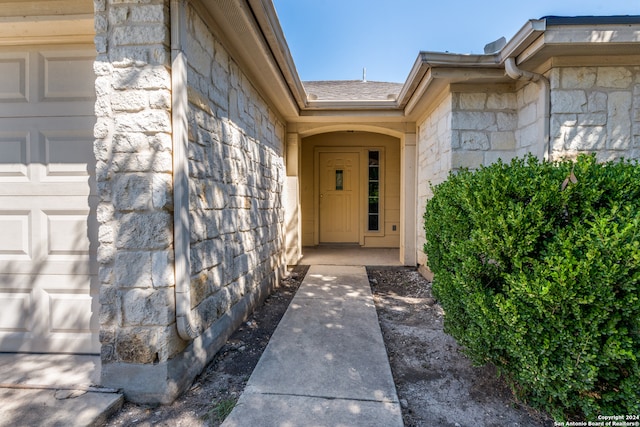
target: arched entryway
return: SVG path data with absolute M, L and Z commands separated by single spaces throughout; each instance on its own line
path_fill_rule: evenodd
M 363 247 L 396 248 L 400 246 L 400 139 L 384 134 L 362 131 L 335 131 L 304 137 L 301 142 L 300 193 L 302 213 L 302 246 L 313 246 L 321 244 L 351 244 Z

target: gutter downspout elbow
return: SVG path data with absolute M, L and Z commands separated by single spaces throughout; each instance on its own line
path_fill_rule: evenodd
M 551 89 L 549 80 L 544 75 L 523 70 L 518 68 L 515 61 L 515 58 L 510 57 L 505 60 L 505 73 L 511 78 L 515 80 L 530 81 L 542 84 L 543 88 L 543 94 L 542 94 L 544 129 L 543 141 L 545 149 L 544 152 L 544 160 L 551 160 L 550 127 L 550 112 L 551 108 L 550 99 L 550 95 Z
M 191 316 L 190 275 L 190 243 L 188 160 L 187 152 L 188 142 L 188 122 L 187 61 L 183 46 L 186 28 L 185 4 L 183 0 L 171 0 L 170 6 L 171 24 L 171 52 L 172 60 L 171 81 L 172 107 L 173 191 L 174 259 L 176 324 L 179 336 L 186 341 L 191 341 L 199 335 L 199 331 L 194 328 Z

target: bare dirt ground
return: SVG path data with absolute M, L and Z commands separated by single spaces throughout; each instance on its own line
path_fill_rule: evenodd
M 528 427 L 553 425 L 553 421 L 545 415 L 518 403 L 505 383 L 491 366 L 473 367 L 471 363 L 461 352 L 455 340 L 443 331 L 444 312 L 431 293 L 431 284 L 414 269 L 381 269 L 369 268 L 368 272 L 380 323 L 402 409 L 404 422 L 406 427 L 419 426 L 517 426 Z
M 554 425 L 548 417 L 516 402 L 508 388 L 491 367 L 475 368 L 460 352 L 455 340 L 443 332 L 443 311 L 432 297 L 430 284 L 413 268 L 369 268 L 368 272 L 383 334 L 387 348 L 406 426 L 516 426 L 529 427 Z M 171 405 L 154 406 L 126 403 L 121 411 L 108 421 L 107 426 L 164 426 L 168 427 L 219 426 L 236 402 L 276 327 L 303 279 L 308 267 L 299 265 L 266 300 L 231 338 L 205 370 L 194 382 L 191 388 Z

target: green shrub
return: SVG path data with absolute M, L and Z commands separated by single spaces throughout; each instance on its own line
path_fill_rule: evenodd
M 542 163 L 531 156 L 506 165 L 500 162 L 473 172 L 466 170 L 450 175 L 447 181 L 433 188 L 434 196 L 427 203 L 425 217 L 426 244 L 424 248 L 434 277 L 433 289 L 445 311 L 445 330 L 458 340 L 475 364 L 493 363 L 506 375 L 519 398 L 550 413 L 557 419 L 581 418 L 594 419 L 599 415 L 639 414 L 640 407 L 640 166 L 624 161 L 599 165 L 593 156 L 581 156 L 576 162 Z

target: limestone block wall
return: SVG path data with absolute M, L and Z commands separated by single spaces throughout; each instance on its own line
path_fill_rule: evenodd
M 231 332 L 275 283 L 284 266 L 284 242 L 282 194 L 285 177 L 283 155 L 284 125 L 197 13 L 188 7 L 185 49 L 188 65 L 188 136 L 191 296 L 193 327 L 203 332 L 190 343 L 181 339 L 176 326 L 173 219 L 172 88 L 169 0 L 94 0 L 97 56 L 95 63 L 97 101 L 94 151 L 97 159 L 96 178 L 98 189 L 100 310 L 102 385 L 123 389 L 127 398 L 134 401 L 169 403 L 184 390 L 223 344 Z
M 640 66 L 614 66 L 610 67 L 571 67 L 555 68 L 551 70 L 550 79 L 552 89 L 551 100 L 551 137 L 553 158 L 574 157 L 580 153 L 597 153 L 598 159 L 603 161 L 621 158 L 640 158 Z
M 452 169 L 465 168 L 476 168 L 480 165 L 486 165 L 496 162 L 499 158 L 508 163 L 515 155 L 516 143 L 515 131 L 518 127 L 517 97 L 513 91 L 497 91 L 475 91 L 453 92 L 452 97 Z
M 545 86 L 537 82 L 527 82 L 519 85 L 516 91 L 517 113 L 517 126 L 514 133 L 515 137 L 515 156 L 522 157 L 530 153 L 540 159 L 546 158 L 548 147 L 544 139 L 545 127 L 545 97 L 543 93 Z
M 500 159 L 508 163 L 516 154 L 516 133 L 519 121 L 518 98 L 512 86 L 489 90 L 476 90 L 466 87 L 453 87 L 451 92 L 418 124 L 418 200 L 416 216 L 417 220 L 417 235 L 418 264 L 425 265 L 426 257 L 422 250 L 425 242 L 423 219 L 426 202 L 432 195 L 430 187 L 446 180 L 450 172 L 462 168 L 475 168 L 493 163 Z
M 431 195 L 428 182 L 436 184 L 444 180 L 449 172 L 463 167 L 472 168 L 493 163 L 499 159 L 508 162 L 515 156 L 521 157 L 530 152 L 540 159 L 548 157 L 549 149 L 544 140 L 545 123 L 544 86 L 533 82 L 515 82 L 511 85 L 499 85 L 482 89 L 459 85 L 450 86 L 450 95 L 444 98 L 419 125 L 418 148 L 418 263 L 423 264 L 427 258 L 421 251 L 424 241 L 422 218 L 426 201 Z M 550 155 L 551 160 L 567 157 L 572 158 L 581 153 L 595 153 L 600 161 L 622 158 L 633 159 L 640 158 L 640 66 L 611 66 L 607 67 L 564 67 L 551 69 L 546 75 L 551 84 Z
M 202 19 L 192 8 L 188 10 L 187 54 L 189 95 L 189 150 L 191 254 L 191 300 L 194 318 L 200 328 L 207 329 L 243 297 L 249 295 L 266 282 L 275 282 L 275 271 L 284 267 L 284 224 L 283 187 L 286 174 L 283 161 L 285 132 L 283 123 L 251 84 L 247 77 L 212 33 Z
M 453 97 L 449 93 L 438 104 L 418 125 L 417 146 L 417 190 L 416 223 L 417 237 L 416 241 L 417 249 L 417 263 L 423 266 L 426 262 L 426 256 L 422 250 L 426 242 L 423 222 L 423 218 L 427 200 L 432 196 L 431 184 L 435 185 L 446 180 L 452 165 L 452 132 L 451 128 L 452 122 L 452 109 Z
M 97 56 L 95 63 L 97 100 L 94 150 L 97 160 L 96 177 L 100 201 L 96 212 L 100 224 L 98 253 L 100 289 L 101 357 L 104 368 L 114 363 L 137 364 L 155 364 L 169 359 L 186 345 L 179 339 L 175 326 L 175 307 L 172 262 L 172 243 L 171 183 L 172 177 L 169 29 L 166 1 L 125 2 L 118 0 L 94 0 Z

